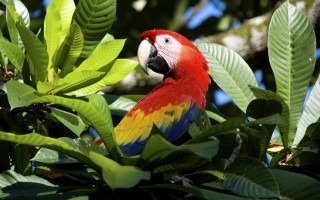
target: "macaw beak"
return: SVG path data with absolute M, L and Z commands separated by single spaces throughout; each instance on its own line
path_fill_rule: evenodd
M 169 67 L 167 63 L 162 56 L 158 54 L 158 52 L 156 48 L 149 40 L 150 39 L 144 39 L 139 45 L 137 54 L 138 60 L 139 63 L 145 73 L 148 74 L 147 68 L 148 69 L 149 68 L 155 72 L 158 73 L 165 74 L 169 71 Z

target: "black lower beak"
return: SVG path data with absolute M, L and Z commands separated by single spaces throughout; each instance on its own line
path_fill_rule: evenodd
M 147 67 L 154 71 L 154 72 L 163 74 L 167 74 L 169 71 L 169 67 L 167 63 L 162 56 L 159 55 L 155 47 L 154 48 L 153 44 L 150 52 L 150 56 L 147 65 Z

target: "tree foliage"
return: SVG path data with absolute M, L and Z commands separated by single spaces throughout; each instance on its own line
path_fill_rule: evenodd
M 179 146 L 174 145 L 167 141 L 159 129 L 153 126 L 152 133 L 140 155 L 132 156 L 123 155 L 114 138 L 114 123 L 126 113 L 141 97 L 136 95 L 122 96 L 103 95 L 99 92 L 102 86 L 113 85 L 122 79 L 137 65 L 136 61 L 118 58 L 126 40 L 114 38 L 109 32 L 116 10 L 116 0 L 92 1 L 80 0 L 76 6 L 73 1 L 54 0 L 49 6 L 44 23 L 44 30 L 34 34 L 29 28 L 29 19 L 27 10 L 20 1 L 2 1 L 8 10 L 6 14 L 10 38 L 0 37 L 1 51 L 0 62 L 3 69 L 14 66 L 12 80 L 5 81 L 6 92 L 1 93 L 1 111 L 9 114 L 3 120 L 7 126 L 0 126 L 0 167 L 0 198 L 49 199 L 53 198 L 76 199 L 111 199 L 137 198 L 148 199 L 181 198 L 196 199 L 318 199 L 320 186 L 318 172 L 311 167 L 319 167 L 319 108 L 317 101 L 319 86 L 319 79 L 314 87 L 304 109 L 302 109 L 306 91 L 315 65 L 315 36 L 311 25 L 306 16 L 287 0 L 275 11 L 270 24 L 268 40 L 269 58 L 275 78 L 277 88 L 275 92 L 260 89 L 248 64 L 236 52 L 216 44 L 199 42 L 195 44 L 209 62 L 210 74 L 221 88 L 231 97 L 241 113 L 235 117 L 228 117 L 218 112 L 209 102 L 206 110 L 201 112 L 189 130 L 191 139 Z M 88 136 L 94 129 L 103 140 L 105 147 L 96 146 Z M 279 130 L 280 136 L 274 136 L 275 130 Z M 282 148 L 274 150 L 274 146 Z

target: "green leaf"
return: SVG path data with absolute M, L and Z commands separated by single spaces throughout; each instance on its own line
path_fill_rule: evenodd
M 43 193 L 52 194 L 56 193 L 59 188 L 58 186 L 53 184 L 42 178 L 38 177 L 34 175 L 27 176 L 23 176 L 17 173 L 12 170 L 8 170 L 0 174 L 0 197 L 1 199 L 5 199 L 9 197 L 13 199 L 18 197 L 22 198 L 31 197 L 36 198 L 34 197 L 39 195 L 37 194 Z
M 47 9 L 45 18 L 44 23 L 44 36 L 46 43 L 48 56 L 49 58 L 48 68 L 53 68 L 51 67 L 57 68 L 57 66 L 51 66 L 51 64 L 56 62 L 52 60 L 58 48 L 64 40 L 67 35 L 69 31 L 73 13 L 75 9 L 75 5 L 73 0 L 53 0 L 49 5 Z M 55 58 L 58 59 L 60 58 Z
M 196 137 L 197 135 L 201 135 L 203 131 L 211 127 L 211 123 L 206 111 L 202 110 L 200 110 L 195 121 L 192 124 L 188 131 L 188 134 L 192 137 Z
M 30 101 L 39 97 L 36 93 L 36 90 L 33 88 L 25 84 L 14 80 L 11 80 L 6 83 L 6 87 L 8 92 L 8 100 L 10 104 L 11 109 L 24 106 Z
M 283 130 L 288 130 L 289 128 L 288 118 L 289 114 L 289 109 L 287 103 L 277 94 L 271 91 L 265 90 L 255 87 L 252 86 L 250 87 L 256 98 L 258 98 L 270 100 L 272 99 L 277 101 L 281 103 L 282 110 L 281 115 L 283 122 L 278 124 L 282 131 Z M 282 135 L 281 136 L 283 141 L 285 142 L 283 144 L 286 148 L 288 144 L 288 142 L 287 138 Z
M 94 127 L 97 131 L 104 142 L 107 149 L 111 155 L 115 159 L 120 159 L 120 150 L 116 144 L 114 138 L 114 133 L 111 116 L 107 112 L 108 107 L 107 103 L 102 96 L 96 94 L 92 94 L 87 97 L 90 101 L 88 102 L 81 100 L 56 96 L 48 96 L 50 95 L 40 97 L 29 102 L 27 104 L 48 103 L 54 103 L 74 110 Z
M 214 112 L 207 110 L 205 110 L 206 113 L 209 118 L 214 120 L 218 122 L 224 122 L 226 119 L 220 115 Z
M 85 130 L 86 127 L 79 116 L 69 112 L 59 109 L 52 107 L 50 107 L 50 109 L 52 113 L 52 115 L 56 118 L 63 124 L 79 137 L 80 137 L 81 133 Z
M 146 144 L 143 150 L 140 155 L 141 160 L 140 160 L 138 165 L 147 166 L 156 166 L 154 173 L 163 173 L 186 169 L 190 168 L 199 162 L 201 158 L 210 160 L 217 154 L 219 147 L 219 142 L 216 140 L 212 140 L 204 142 L 197 144 L 192 144 L 176 146 L 172 144 L 163 137 L 161 135 L 160 130 L 154 127 Z M 193 157 L 195 155 L 198 157 Z
M 224 180 L 222 187 L 227 190 L 232 191 L 232 192 L 245 197 L 258 198 L 276 198 L 280 199 L 280 194 L 278 186 L 276 181 L 269 170 L 262 165 L 259 161 L 249 157 L 239 157 L 227 168 L 225 173 Z
M 132 109 L 137 102 L 131 99 L 127 98 L 123 96 L 108 95 L 104 95 L 107 100 L 109 104 L 109 109 L 110 107 L 111 112 L 113 115 L 124 116 L 128 111 Z
M 78 161 L 65 155 L 60 152 L 50 149 L 46 148 L 42 147 L 44 148 L 40 148 L 40 149 L 32 159 L 32 161 L 49 164 L 62 164 L 73 163 L 77 163 Z M 102 155 L 107 155 L 108 153 L 105 148 L 92 144 L 80 138 L 72 139 L 67 137 L 63 137 L 58 139 L 66 143 L 75 149 L 76 149 L 80 151 L 87 156 L 90 151 L 93 151 Z
M 83 33 L 84 37 L 84 47 L 81 54 L 81 58 L 83 59 L 87 58 L 90 54 L 104 37 L 107 33 L 107 32 L 111 27 L 115 18 L 116 10 L 116 0 L 96 0 L 90 1 L 84 0 L 80 0 L 77 5 L 76 9 L 74 13 L 73 18 L 77 23 L 80 27 Z
M 99 81 L 105 73 L 103 72 L 96 71 L 90 70 L 83 70 L 81 71 L 74 71 L 70 73 L 62 79 L 60 79 L 57 85 L 52 91 L 48 91 L 48 92 L 52 92 L 56 94 L 59 93 L 66 93 L 71 92 L 78 89 L 95 83 Z
M 94 92 L 100 91 L 104 86 L 108 86 L 113 85 L 121 80 L 129 74 L 138 64 L 136 61 L 125 59 L 117 59 L 111 67 L 111 68 L 102 79 L 94 84 L 91 85 L 75 91 L 69 93 L 69 95 L 86 95 L 91 93 Z M 76 69 L 75 72 L 77 71 Z
M 45 81 L 47 77 L 47 76 L 48 54 L 47 54 L 45 46 L 33 32 L 24 26 L 19 24 L 16 24 L 18 30 L 30 60 L 27 60 L 32 63 L 29 67 L 31 67 L 30 72 L 30 73 L 35 84 L 39 81 Z
M 280 130 L 284 138 L 285 145 L 291 145 L 294 139 L 296 133 L 298 121 L 301 115 L 303 103 L 315 64 L 315 55 L 316 45 L 315 36 L 312 25 L 306 16 L 288 1 L 286 1 L 282 6 L 275 11 L 272 17 L 269 28 L 268 45 L 269 60 L 276 80 L 277 93 L 287 104 L 290 112 L 287 117 L 288 125 L 287 129 L 283 129 L 280 125 Z
M 53 90 L 56 86 L 51 84 L 50 83 L 46 81 L 44 82 L 38 81 L 37 86 L 36 84 L 37 92 L 41 94 L 46 94 Z
M 319 191 L 320 189 L 320 184 L 319 180 L 314 179 L 308 176 L 302 174 L 289 172 L 284 170 L 276 169 L 270 169 L 270 171 L 275 178 L 279 186 L 280 191 L 283 199 L 295 199 L 299 200 L 312 199 L 319 199 L 320 197 Z
M 61 47 L 59 47 L 63 49 L 59 50 L 62 52 L 56 57 L 59 58 L 57 62 L 57 66 L 61 68 L 61 73 L 60 75 L 62 78 L 72 71 L 76 61 L 80 55 L 80 54 L 82 50 L 84 41 L 82 32 L 79 26 L 76 22 L 73 22 L 70 28 L 69 33 Z
M 24 63 L 25 57 L 24 53 L 22 52 L 18 46 L 6 40 L 2 39 L 0 39 L 0 52 L 5 54 L 7 56 L 10 61 L 19 72 L 22 72 L 22 68 Z
M 107 103 L 104 98 L 100 95 L 96 94 L 93 94 L 88 96 L 87 97 L 89 101 L 89 102 L 105 120 L 104 123 L 107 128 L 108 132 L 109 130 L 111 134 L 114 135 L 114 128 L 111 115 L 110 112 L 109 107 Z M 105 144 L 112 143 L 113 141 L 106 142 L 105 140 Z M 106 138 L 108 137 L 104 137 L 102 138 Z
M 213 125 L 207 129 L 203 131 L 201 135 L 198 135 L 186 142 L 187 143 L 195 143 L 199 141 L 207 141 L 209 137 L 221 135 L 236 131 L 236 132 L 240 131 L 239 128 L 243 126 L 245 124 L 245 120 L 242 118 L 239 117 L 235 118 L 231 118 L 226 120 L 226 121 Z
M 320 116 L 320 101 L 319 103 L 320 95 L 320 76 L 319 76 L 314 86 L 313 87 L 305 106 L 298 124 L 297 131 L 293 144 L 296 145 L 300 142 L 305 134 L 306 131 L 308 126 L 318 120 Z
M 33 133 L 22 135 L 18 135 L 11 133 L 5 132 L 1 132 L 0 130 L 0 140 L 9 141 L 11 142 L 40 147 L 44 147 L 50 149 L 58 151 L 76 159 L 88 165 L 94 169 L 99 171 L 99 167 L 88 158 L 85 154 L 66 143 L 58 139 L 53 138 L 40 135 L 41 134 Z
M 6 17 L 8 29 L 10 37 L 11 40 L 13 44 L 17 45 L 20 49 L 24 51 L 24 47 L 22 42 L 18 31 L 15 24 L 19 21 L 21 21 L 26 27 L 30 27 L 30 18 L 29 13 L 27 9 L 22 2 L 18 0 L 14 0 L 14 6 L 12 6 L 9 0 L 6 5 Z
M 90 55 L 86 60 L 84 60 L 76 70 L 98 70 L 105 66 L 115 59 L 119 54 L 121 51 L 124 45 L 125 41 L 124 39 L 120 39 L 116 40 L 112 40 L 102 43 L 99 44 Z
M 210 70 L 210 75 L 215 81 L 232 99 L 237 106 L 244 112 L 245 112 L 248 105 L 254 98 L 254 96 L 249 87 L 249 85 L 257 86 L 258 85 L 254 75 L 252 71 L 246 62 L 237 54 L 235 52 L 220 45 L 211 43 L 200 43 L 200 42 L 195 44 L 207 60 Z
M 94 162 L 99 166 L 101 167 L 104 180 L 107 184 L 109 186 L 113 189 L 122 188 L 131 188 L 138 184 L 141 180 L 150 180 L 151 176 L 150 172 L 146 171 L 142 171 L 142 170 L 136 167 L 132 166 L 122 166 L 116 162 L 108 158 L 94 152 L 89 152 L 89 156 L 93 162 Z

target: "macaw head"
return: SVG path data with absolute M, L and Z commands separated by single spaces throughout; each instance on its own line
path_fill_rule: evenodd
M 164 30 L 155 29 L 143 32 L 141 36 L 142 40 L 139 46 L 137 55 L 139 63 L 143 70 L 147 73 L 147 68 L 149 68 L 155 72 L 160 73 L 166 75 L 170 72 L 180 71 L 183 75 L 188 71 L 190 72 L 200 70 L 194 68 L 201 66 L 202 70 L 206 72 L 208 71 L 207 63 L 204 58 L 195 45 L 191 43 L 188 39 L 181 35 L 175 32 Z

